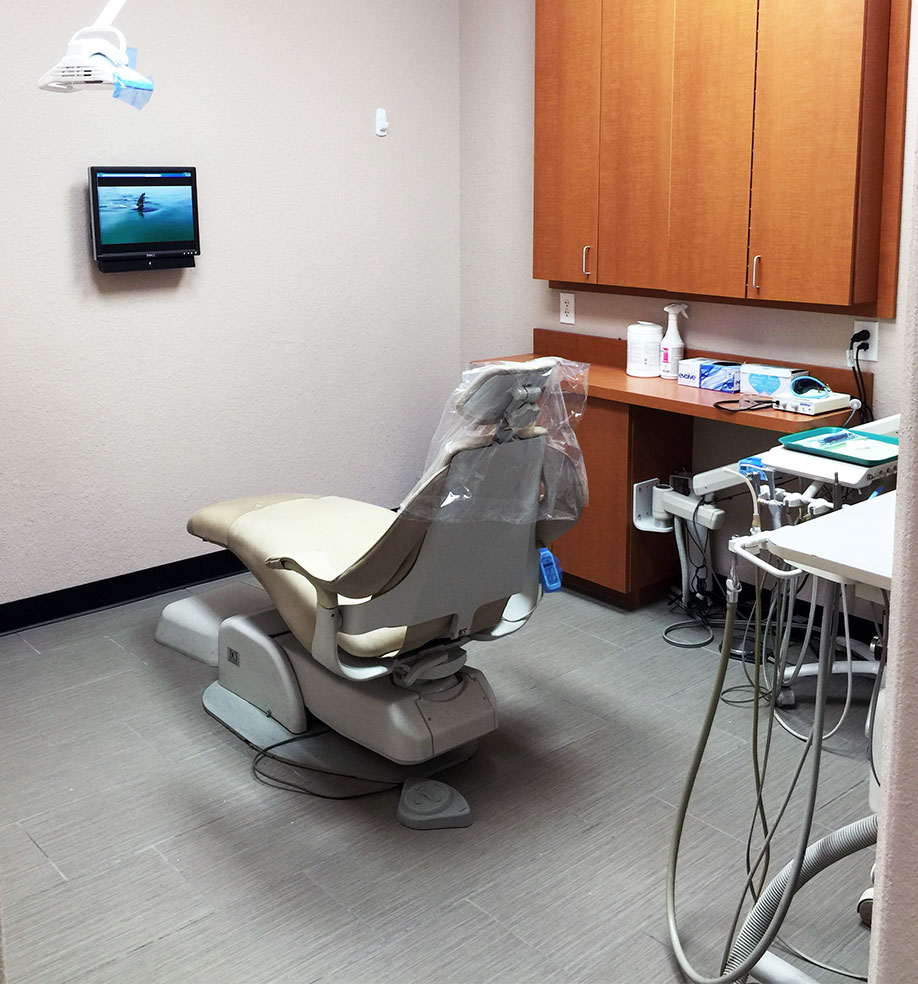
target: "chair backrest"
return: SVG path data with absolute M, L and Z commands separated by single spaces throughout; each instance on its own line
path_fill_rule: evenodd
M 538 545 L 577 522 L 585 497 L 582 469 L 551 436 L 551 427 L 536 426 L 547 388 L 558 385 L 555 360 L 538 360 L 533 363 L 503 363 L 481 368 L 468 385 L 457 390 L 445 413 L 430 453 L 428 472 L 404 502 L 390 530 L 339 580 L 338 591 L 352 598 L 369 598 L 364 603 L 342 606 L 342 633 L 357 634 L 392 625 L 412 625 L 449 619 L 448 631 L 436 633 L 454 639 L 497 623 L 507 599 L 538 582 Z M 553 412 L 564 414 L 563 426 L 569 429 L 563 404 Z M 545 501 L 550 494 L 552 507 L 546 512 Z M 571 433 L 565 440 L 577 444 Z
M 342 632 L 356 634 L 391 625 L 413 625 L 450 617 L 448 637 L 455 638 L 483 628 L 474 618 L 479 611 L 506 600 L 538 580 L 538 550 L 535 531 L 545 440 L 544 435 L 514 442 L 460 451 L 454 454 L 439 485 L 447 493 L 436 512 L 425 521 L 407 512 L 400 514 L 390 532 L 397 534 L 399 525 L 410 524 L 417 533 L 424 523 L 423 535 L 403 576 L 363 604 L 342 606 Z M 528 521 L 513 521 L 497 518 L 497 509 L 518 503 L 530 503 L 532 515 Z M 449 489 L 470 479 L 474 477 L 474 502 L 450 497 Z M 500 607 L 495 613 L 495 621 L 500 617 Z

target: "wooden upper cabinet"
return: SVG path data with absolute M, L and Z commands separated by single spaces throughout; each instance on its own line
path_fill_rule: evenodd
M 876 298 L 883 157 L 883 141 L 890 0 L 793 0 L 760 0 L 749 254 L 749 297 L 845 306 Z
M 671 291 L 741 298 L 745 296 L 753 117 L 756 94 L 755 67 L 757 0 L 676 0 L 672 72 L 672 152 L 669 176 L 669 213 L 665 287 Z
M 905 77 L 904 56 L 886 74 L 890 45 L 905 44 L 904 0 L 536 0 L 534 276 L 542 279 L 692 295 L 842 307 L 876 302 L 883 235 L 882 309 L 888 317 L 898 230 L 902 109 L 896 104 L 897 80 Z M 890 136 L 887 132 L 886 88 L 893 93 Z M 884 144 L 895 165 L 884 164 Z
M 599 161 L 601 0 L 536 0 L 535 81 L 533 277 L 596 284 Z
M 598 283 L 657 289 L 664 288 L 667 280 L 666 246 L 668 225 L 672 75 L 673 0 L 631 0 L 627 2 L 605 2 L 602 11 L 602 69 L 600 147 Z

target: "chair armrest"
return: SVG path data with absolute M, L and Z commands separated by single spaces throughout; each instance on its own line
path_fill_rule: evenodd
M 337 593 L 334 589 L 339 575 L 330 557 L 320 550 L 303 553 L 298 560 L 288 557 L 274 557 L 266 559 L 266 566 L 272 569 L 282 569 L 295 572 L 308 579 L 316 591 L 317 602 L 314 634 L 310 648 L 311 655 L 323 666 L 338 676 L 348 679 L 364 681 L 388 674 L 391 668 L 392 660 L 367 661 L 361 664 L 349 664 L 341 661 L 337 640 L 337 635 L 341 622 Z
M 268 568 L 293 571 L 307 578 L 316 589 L 319 605 L 324 608 L 337 608 L 338 603 L 336 585 L 341 572 L 327 554 L 321 551 L 309 551 L 300 555 L 299 559 L 284 556 L 268 558 L 265 563 Z

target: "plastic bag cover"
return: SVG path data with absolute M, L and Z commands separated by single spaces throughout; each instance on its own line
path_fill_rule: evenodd
M 463 372 L 461 382 L 449 398 L 429 449 L 423 476 L 402 503 L 399 509 L 417 518 L 460 521 L 472 519 L 527 523 L 543 520 L 577 520 L 587 500 L 587 479 L 581 451 L 574 433 L 586 406 L 588 365 L 552 357 L 523 362 L 497 361 L 473 366 Z M 461 451 L 540 437 L 545 437 L 545 451 L 542 460 L 538 503 L 514 494 L 512 479 L 505 494 L 495 495 L 492 486 L 496 455 L 465 455 L 449 468 L 454 455 Z

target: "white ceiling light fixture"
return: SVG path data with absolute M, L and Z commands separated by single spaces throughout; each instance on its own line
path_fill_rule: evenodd
M 39 88 L 54 92 L 75 92 L 89 87 L 114 88 L 114 96 L 139 108 L 143 107 L 152 95 L 153 81 L 136 71 L 136 49 L 128 48 L 123 33 L 113 26 L 113 21 L 127 0 L 109 0 L 93 24 L 77 31 L 69 41 L 64 57 L 39 79 Z

